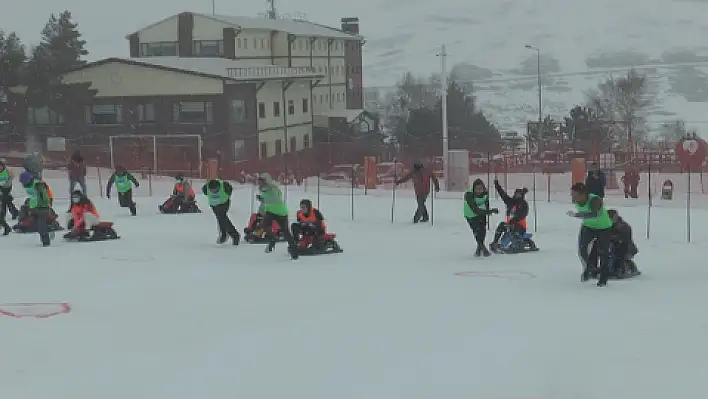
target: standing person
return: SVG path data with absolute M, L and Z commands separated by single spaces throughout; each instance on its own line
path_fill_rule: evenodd
M 7 224 L 6 219 L 7 212 L 9 211 L 13 219 L 17 219 L 19 214 L 18 210 L 13 203 L 12 188 L 12 183 L 14 178 L 14 174 L 5 164 L 4 160 L 0 160 L 0 226 L 3 227 L 3 235 L 8 235 L 11 230 L 10 226 Z
M 50 235 L 48 231 L 47 220 L 51 211 L 51 200 L 47 190 L 47 185 L 40 179 L 35 177 L 30 173 L 26 171 L 20 175 L 19 180 L 27 194 L 28 198 L 28 208 L 29 214 L 33 219 L 42 244 L 45 248 L 50 245 Z
M 297 252 L 296 243 L 290 231 L 288 223 L 288 209 L 285 203 L 281 189 L 276 185 L 271 176 L 267 173 L 261 173 L 257 180 L 259 191 L 257 198 L 262 204 L 264 212 L 263 225 L 269 241 L 265 251 L 268 253 L 272 252 L 276 245 L 277 237 L 272 230 L 273 222 L 276 222 L 289 245 L 288 250 L 293 260 L 299 257 Z
M 498 209 L 494 208 L 490 209 L 489 202 L 489 196 L 488 191 L 481 179 L 476 179 L 473 183 L 471 188 L 464 194 L 463 209 L 463 214 L 474 235 L 477 245 L 475 253 L 476 258 L 483 254 L 486 257 L 490 256 L 490 251 L 485 247 L 486 231 L 487 215 L 494 213 L 498 213 Z
M 86 181 L 86 177 L 87 169 L 84 160 L 79 151 L 75 151 L 72 156 L 70 161 L 68 165 L 69 177 L 69 192 L 73 193 L 76 185 L 78 184 L 83 194 L 87 194 Z
M 605 193 L 606 181 L 606 177 L 605 173 L 600 168 L 598 163 L 594 162 L 588 171 L 585 181 L 585 185 L 587 188 L 589 193 L 597 196 L 604 199 Z
M 395 182 L 397 186 L 412 179 L 417 203 L 417 208 L 413 218 L 413 223 L 423 222 L 424 223 L 429 221 L 429 216 L 426 204 L 428 196 L 430 192 L 430 183 L 432 179 L 434 186 L 435 192 L 439 192 L 439 183 L 436 177 L 425 168 L 421 162 L 416 161 L 413 165 L 413 169 L 403 177 Z
M 219 231 L 219 236 L 217 240 L 217 244 L 221 244 L 225 243 L 228 237 L 232 237 L 232 245 L 239 245 L 240 239 L 240 235 L 228 216 L 228 212 L 230 207 L 230 199 L 233 192 L 233 188 L 231 184 L 225 181 L 218 179 L 211 179 L 202 188 L 202 193 L 208 197 L 208 202 L 217 220 Z
M 599 259 L 600 267 L 600 273 L 597 285 L 601 287 L 606 286 L 610 271 L 610 256 L 613 222 L 604 206 L 602 198 L 595 194 L 589 192 L 588 188 L 582 183 L 575 183 L 571 188 L 571 196 L 577 211 L 567 211 L 568 215 L 582 220 L 578 241 L 578 252 L 583 268 L 581 281 L 586 282 L 590 277 L 591 269 L 590 254 L 589 245 L 594 242 L 593 249 Z
M 496 178 L 494 181 L 495 188 L 500 197 L 505 204 L 506 208 L 506 218 L 505 222 L 500 222 L 497 228 L 492 242 L 490 246 L 493 251 L 497 252 L 499 248 L 499 241 L 502 235 L 510 228 L 514 233 L 521 234 L 525 233 L 527 227 L 526 220 L 529 210 L 528 202 L 525 200 L 525 196 L 528 191 L 526 188 L 521 188 L 514 191 L 513 197 L 510 197 L 502 187 Z
M 124 167 L 118 166 L 115 171 L 110 177 L 107 184 L 107 198 L 111 199 L 111 190 L 114 183 L 118 192 L 118 198 L 120 206 L 129 208 L 132 216 L 136 216 L 137 212 L 136 208 L 136 204 L 133 200 L 132 193 L 133 184 L 137 188 L 139 187 L 139 183 L 132 174 L 128 172 Z

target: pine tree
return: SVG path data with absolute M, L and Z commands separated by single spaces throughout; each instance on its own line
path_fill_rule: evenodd
M 0 121 L 4 130 L 13 131 L 18 131 L 22 127 L 17 125 L 24 114 L 18 111 L 20 110 L 22 103 L 14 91 L 18 85 L 22 84 L 22 73 L 26 57 L 25 48 L 20 39 L 14 32 L 7 35 L 0 30 Z

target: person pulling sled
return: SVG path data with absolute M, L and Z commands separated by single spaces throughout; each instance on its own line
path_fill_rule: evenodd
M 48 192 L 48 186 L 40 179 L 35 177 L 30 173 L 25 171 L 20 176 L 19 180 L 23 187 L 28 197 L 28 216 L 32 218 L 41 242 L 44 247 L 50 246 L 51 237 L 47 223 L 47 220 L 50 215 L 52 202 L 51 198 Z
M 597 195 L 590 193 L 586 185 L 582 183 L 575 183 L 571 188 L 571 196 L 577 211 L 567 211 L 568 216 L 581 219 L 582 223 L 578 239 L 578 254 L 583 267 L 581 281 L 584 282 L 591 278 L 594 271 L 595 262 L 591 261 L 591 246 L 599 261 L 599 273 L 597 286 L 605 287 L 610 276 L 610 264 L 612 229 L 613 224 L 601 198 Z
M 96 208 L 87 196 L 79 190 L 74 190 L 71 195 L 71 203 L 67 213 L 67 227 L 70 231 L 62 237 L 70 241 L 100 241 L 116 239 L 120 238 L 113 228 L 112 222 L 101 221 Z
M 509 196 L 501 186 L 498 180 L 494 179 L 495 188 L 506 207 L 506 220 L 498 224 L 492 243 L 490 243 L 490 250 L 496 253 L 518 253 L 538 250 L 533 240 L 531 234 L 527 233 L 527 224 L 526 220 L 529 210 L 528 202 L 526 201 L 525 196 L 529 191 L 525 188 L 521 188 L 514 191 L 513 196 Z
M 217 244 L 222 244 L 226 242 L 229 236 L 231 237 L 233 245 L 237 246 L 240 242 L 240 235 L 230 219 L 228 214 L 230 207 L 230 200 L 233 193 L 233 186 L 228 182 L 218 179 L 211 179 L 202 188 L 203 194 L 207 196 L 209 204 L 216 218 L 219 231 L 219 235 L 217 239 Z
M 292 259 L 296 259 L 300 256 L 296 247 L 296 243 L 289 229 L 288 222 L 288 209 L 285 203 L 281 189 L 276 185 L 271 176 L 267 173 L 261 173 L 257 180 L 258 190 L 257 198 L 263 205 L 264 216 L 262 224 L 266 232 L 268 239 L 268 244 L 266 248 L 266 253 L 272 252 L 276 245 L 278 239 L 272 228 L 273 222 L 277 223 L 283 235 L 288 243 L 288 250 Z
M 343 251 L 335 240 L 336 234 L 327 233 L 324 217 L 320 211 L 312 206 L 311 200 L 307 199 L 303 199 L 300 203 L 300 209 L 297 213 L 297 221 L 291 225 L 292 233 L 298 244 L 297 250 L 303 255 L 310 255 L 330 253 L 338 253 Z
M 177 174 L 175 177 L 176 182 L 173 189 L 172 195 L 161 205 L 158 208 L 161 213 L 170 214 L 193 213 L 201 213 L 201 212 L 196 203 L 196 193 L 190 182 L 181 174 Z
M 474 235 L 477 245 L 475 252 L 475 257 L 482 255 L 486 257 L 490 256 L 490 252 L 485 245 L 487 220 L 487 216 L 491 214 L 496 214 L 499 212 L 497 208 L 490 208 L 488 191 L 481 179 L 476 179 L 473 183 L 471 188 L 465 193 L 463 201 L 463 214 L 468 224 Z
M 133 200 L 133 190 L 132 192 L 133 184 L 137 189 L 140 185 L 136 178 L 122 166 L 118 166 L 115 171 L 110 177 L 107 184 L 106 194 L 108 199 L 110 199 L 112 186 L 115 184 L 118 192 L 118 199 L 120 207 L 129 209 L 132 216 L 137 216 L 136 204 Z

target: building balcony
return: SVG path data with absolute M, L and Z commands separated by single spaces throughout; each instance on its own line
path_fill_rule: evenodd
M 255 80 L 268 79 L 295 78 L 306 78 L 311 77 L 313 78 L 325 76 L 317 73 L 315 67 L 286 67 L 270 65 L 271 66 L 255 66 L 232 68 L 227 68 L 227 74 L 230 78 L 241 79 L 251 79 Z

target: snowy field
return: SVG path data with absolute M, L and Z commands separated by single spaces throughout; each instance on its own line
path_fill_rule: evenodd
M 353 196 L 321 193 L 318 204 L 345 252 L 290 261 L 282 244 L 268 256 L 260 245 L 216 246 L 216 225 L 210 210 L 194 215 L 159 215 L 157 208 L 171 188 L 170 181 L 155 181 L 151 198 L 142 184 L 137 197 L 139 216 L 132 217 L 113 200 L 94 198 L 103 219 L 114 221 L 122 240 L 93 243 L 66 243 L 56 239 L 50 248 L 41 248 L 36 234 L 0 237 L 3 256 L 0 303 L 67 302 L 72 311 L 46 319 L 0 317 L 0 383 L 3 399 L 74 399 L 78 398 L 265 399 L 471 399 L 658 399 L 708 396 L 705 368 L 708 348 L 702 344 L 708 331 L 708 319 L 701 305 L 708 299 L 708 269 L 701 261 L 708 238 L 706 209 L 693 210 L 692 243 L 686 243 L 685 209 L 659 206 L 652 208 L 650 241 L 645 236 L 647 209 L 614 196 L 608 200 L 635 228 L 641 278 L 610 283 L 606 288 L 580 283 L 580 267 L 575 248 L 579 221 L 566 217 L 569 203 L 537 202 L 538 253 L 473 258 L 473 237 L 462 217 L 461 199 L 435 199 L 434 226 L 410 224 L 414 204 L 409 196 L 399 196 L 391 224 L 391 198 L 381 195 Z M 230 213 L 235 224 L 242 229 L 250 215 L 251 189 L 238 187 Z M 60 213 L 68 206 L 65 177 L 47 174 L 57 198 L 56 208 Z M 305 195 L 317 202 L 310 186 L 307 194 L 292 188 L 287 191 L 291 211 Z M 97 181 L 91 181 L 89 192 L 97 194 Z

